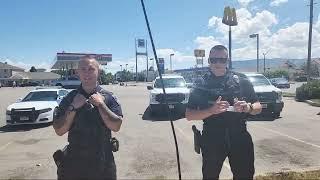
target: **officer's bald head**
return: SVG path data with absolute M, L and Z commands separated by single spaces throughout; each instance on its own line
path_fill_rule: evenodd
M 87 55 L 82 57 L 81 56 L 79 63 L 79 67 L 84 66 L 91 62 L 98 70 L 100 69 L 100 65 L 98 61 L 96 60 L 95 56 L 91 55 Z
M 98 61 L 96 60 L 95 56 L 87 55 L 89 56 L 85 56 L 81 57 L 80 61 L 79 61 L 77 73 L 78 73 L 80 79 L 83 86 L 95 86 L 99 76 L 100 70 L 100 65 Z
M 219 54 L 224 54 L 222 55 L 226 58 L 228 58 L 228 50 L 225 46 L 221 45 L 217 45 L 213 47 L 212 47 L 209 54 L 209 58 L 216 57 L 218 53 Z

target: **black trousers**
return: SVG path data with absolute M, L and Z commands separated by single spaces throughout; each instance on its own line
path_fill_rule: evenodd
M 115 180 L 117 179 L 116 172 L 116 165 L 114 161 L 106 163 L 106 164 L 97 166 L 97 163 L 91 161 L 86 161 L 86 162 L 82 160 L 81 161 L 74 159 L 66 159 L 58 168 L 57 170 L 58 180 L 80 179 L 81 180 Z
M 219 175 L 225 159 L 228 157 L 232 173 L 233 173 L 233 179 L 253 179 L 254 171 L 254 149 L 252 140 L 251 136 L 247 130 L 238 130 L 236 131 L 228 129 L 218 129 L 220 130 L 203 131 L 202 145 L 202 149 L 203 165 L 202 167 L 203 179 L 219 179 Z

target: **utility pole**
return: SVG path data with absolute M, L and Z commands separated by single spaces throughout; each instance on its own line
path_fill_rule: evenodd
M 312 33 L 313 17 L 313 4 L 314 6 L 313 0 L 310 0 L 310 13 L 309 26 L 309 30 L 308 47 L 308 51 L 307 68 L 307 82 L 311 81 L 310 80 L 310 76 L 311 72 L 310 71 L 311 59 L 312 37 Z

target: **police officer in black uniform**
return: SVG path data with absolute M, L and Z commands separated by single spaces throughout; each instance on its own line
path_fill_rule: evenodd
M 116 98 L 109 92 L 101 88 L 98 84 L 99 68 L 99 64 L 93 56 L 85 56 L 80 60 L 78 68 L 78 74 L 81 81 L 81 86 L 77 89 L 70 92 L 61 102 L 56 112 L 54 119 L 53 126 L 57 135 L 61 136 L 68 131 L 68 145 L 61 163 L 59 163 L 57 173 L 59 179 L 116 179 L 116 167 L 112 151 L 111 136 L 111 131 L 119 132 L 122 122 L 122 112 L 121 107 Z
M 255 93 L 252 84 L 241 74 L 232 72 L 227 69 L 228 59 L 228 53 L 227 48 L 221 45 L 217 45 L 212 48 L 209 55 L 209 62 L 210 72 L 204 75 L 201 81 L 194 88 L 191 92 L 186 112 L 186 118 L 189 120 L 204 120 L 201 142 L 201 146 L 203 161 L 202 171 L 203 175 L 203 179 L 218 179 L 225 158 L 228 157 L 234 179 L 252 179 L 254 174 L 254 150 L 251 136 L 247 130 L 245 118 L 250 114 L 254 115 L 261 112 L 261 106 Z

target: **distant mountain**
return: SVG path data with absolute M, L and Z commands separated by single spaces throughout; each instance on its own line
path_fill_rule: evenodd
M 296 66 L 296 68 L 300 68 L 306 61 L 306 59 L 282 59 L 278 58 L 276 59 L 266 59 L 265 65 L 267 71 L 269 67 L 271 71 L 272 70 L 277 69 L 282 69 L 286 68 L 285 64 L 286 62 L 290 62 L 290 64 L 292 64 Z M 256 71 L 257 64 L 257 60 L 243 60 L 239 61 L 234 61 L 233 60 L 232 65 L 235 71 Z M 263 59 L 259 59 L 259 71 L 262 72 L 263 72 L 263 67 L 264 64 Z

